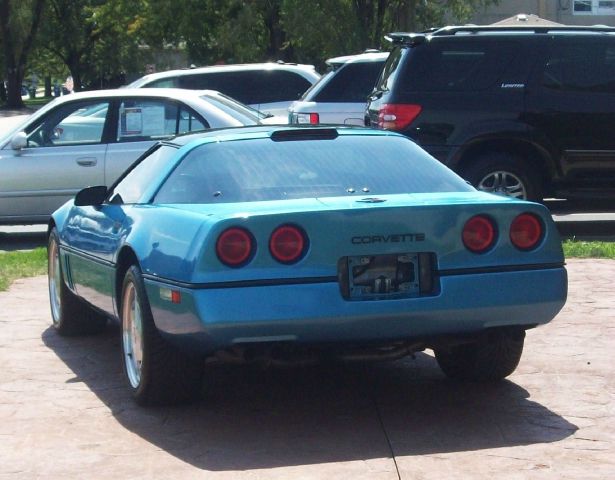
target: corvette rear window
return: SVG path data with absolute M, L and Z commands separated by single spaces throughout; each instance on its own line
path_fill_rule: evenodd
M 340 196 L 357 196 L 411 193 L 468 191 L 473 190 L 463 180 L 407 138 L 366 135 L 343 135 L 333 140 L 306 140 L 275 142 L 267 138 L 206 144 L 192 150 L 164 183 L 155 198 L 155 203 L 223 203 Z

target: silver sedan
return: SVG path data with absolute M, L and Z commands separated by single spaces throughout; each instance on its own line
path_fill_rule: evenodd
M 128 166 L 158 140 L 184 133 L 215 128 L 259 124 L 258 113 L 227 97 L 220 97 L 214 92 L 173 89 L 120 89 L 71 94 L 56 99 L 36 112 L 9 132 L 0 132 L 0 224 L 46 223 L 52 212 L 87 185 L 111 185 Z

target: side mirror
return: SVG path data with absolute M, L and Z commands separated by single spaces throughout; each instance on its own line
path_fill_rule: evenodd
M 21 132 L 16 133 L 11 139 L 10 145 L 13 150 L 20 150 L 26 147 L 27 145 L 27 137 L 25 132 L 21 131 Z
M 102 204 L 106 198 L 108 193 L 108 190 L 106 186 L 95 186 L 91 187 L 87 187 L 78 192 L 75 198 L 74 203 L 75 206 L 97 206 Z

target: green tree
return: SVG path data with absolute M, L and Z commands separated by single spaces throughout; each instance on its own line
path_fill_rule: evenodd
M 4 71 L 8 80 L 7 97 L 7 107 L 18 108 L 24 107 L 21 97 L 21 88 L 29 55 L 33 46 L 34 39 L 41 22 L 44 0 L 21 0 L 17 1 L 5 0 L 0 0 L 0 33 L 4 62 Z
M 283 9 L 282 22 L 287 33 L 287 39 L 294 52 L 298 52 L 301 61 L 316 63 L 329 56 L 359 52 L 367 48 L 384 48 L 383 38 L 385 34 L 394 31 L 420 31 L 428 28 L 441 26 L 450 22 L 461 23 L 468 19 L 474 11 L 482 6 L 497 3 L 497 0 L 318 0 L 307 2 L 300 0 L 283 0 Z
M 185 49 L 191 63 L 206 64 L 281 60 L 320 64 L 328 57 L 359 52 L 367 48 L 382 48 L 384 34 L 395 30 L 415 31 L 452 22 L 462 22 L 481 6 L 492 3 L 497 0 L 232 0 L 136 0 L 112 0 L 109 4 L 134 4 L 138 12 L 133 23 L 135 35 L 141 43 L 156 49 L 172 47 Z
M 98 88 L 107 79 L 117 75 L 134 65 L 138 56 L 138 38 L 136 32 L 138 28 L 138 10 L 140 3 L 118 0 L 107 1 L 103 0 L 83 0 L 79 2 L 72 0 L 48 0 L 45 12 L 46 23 L 41 29 L 38 45 L 52 53 L 66 65 L 73 79 L 75 90 L 81 90 L 84 85 L 94 82 Z
M 264 24 L 264 7 L 267 2 L 260 0 L 144 0 L 139 20 L 139 35 L 142 42 L 155 49 L 160 49 L 171 46 L 185 48 L 191 63 L 202 64 L 255 61 L 263 58 L 267 49 L 267 34 Z

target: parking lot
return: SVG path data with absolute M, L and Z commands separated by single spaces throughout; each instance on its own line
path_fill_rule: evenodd
M 171 408 L 139 408 L 128 397 L 122 379 L 118 327 L 110 326 L 102 336 L 70 339 L 60 337 L 51 329 L 45 277 L 20 280 L 0 296 L 0 365 L 0 478 L 337 478 L 368 479 L 475 478 L 606 479 L 615 477 L 615 297 L 613 284 L 615 261 L 569 260 L 570 291 L 567 305 L 551 324 L 528 332 L 522 363 L 509 380 L 495 386 L 447 382 L 429 353 L 418 354 L 415 359 L 379 364 L 323 365 L 309 368 L 210 367 L 203 384 L 204 398 L 197 404 Z

